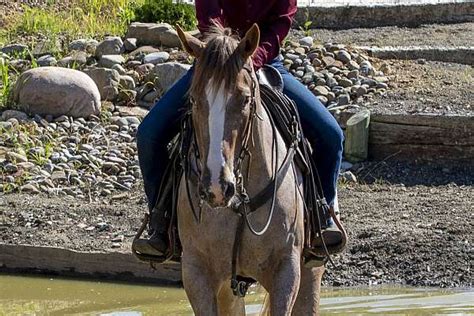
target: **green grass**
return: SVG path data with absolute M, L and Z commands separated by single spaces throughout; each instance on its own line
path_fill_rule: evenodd
M 0 110 L 8 105 L 9 98 L 10 92 L 12 85 L 12 81 L 10 75 L 8 63 L 2 58 L 0 58 Z
M 33 8 L 25 5 L 23 13 L 18 15 L 12 19 L 4 30 L 0 31 L 0 45 L 11 42 L 17 39 L 27 38 L 31 36 L 34 38 L 46 38 L 53 42 L 60 37 L 67 42 L 80 37 L 101 38 L 106 35 L 124 35 L 128 25 L 135 17 L 134 13 L 137 6 L 141 4 L 144 0 L 73 0 L 67 8 L 59 11 L 54 5 L 60 1 L 48 0 L 46 9 L 40 8 Z

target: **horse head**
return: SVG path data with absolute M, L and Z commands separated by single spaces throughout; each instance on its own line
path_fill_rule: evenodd
M 251 57 L 259 45 L 260 32 L 258 27 L 255 23 L 241 40 L 229 29 L 216 25 L 210 28 L 207 38 L 204 42 L 184 32 L 178 26 L 177 31 L 184 48 L 191 56 L 195 57 L 195 64 L 193 78 L 189 93 L 192 106 L 192 119 L 195 132 L 196 143 L 200 158 L 200 182 L 199 189 L 202 199 L 212 207 L 228 207 L 236 194 L 236 190 L 239 174 L 240 156 L 250 135 L 249 129 L 256 101 L 255 96 L 257 87 L 255 74 L 252 66 Z

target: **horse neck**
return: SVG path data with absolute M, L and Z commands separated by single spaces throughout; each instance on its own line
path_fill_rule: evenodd
M 284 160 L 286 149 L 283 139 L 275 128 L 276 135 L 274 135 L 273 129 L 268 114 L 259 101 L 256 101 L 256 109 L 257 117 L 254 118 L 254 126 L 252 132 L 252 138 L 250 141 L 249 150 L 251 155 L 250 162 L 246 167 L 248 168 L 248 175 L 249 180 L 247 184 L 247 188 L 250 194 L 252 192 L 257 193 L 271 181 L 271 179 L 274 174 L 275 160 L 278 168 Z M 276 137 L 276 144 L 274 145 L 274 137 Z M 272 157 L 272 150 L 273 152 L 273 160 Z

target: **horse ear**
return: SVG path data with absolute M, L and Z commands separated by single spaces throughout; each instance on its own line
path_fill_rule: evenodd
M 247 58 L 251 57 L 257 48 L 259 44 L 260 40 L 260 31 L 258 26 L 255 22 L 251 28 L 247 31 L 244 37 L 239 44 L 239 49 L 243 58 L 246 60 Z
M 195 37 L 183 31 L 179 25 L 176 25 L 176 29 L 184 50 L 192 56 L 194 57 L 198 57 L 202 54 L 201 53 L 205 46 L 205 44 L 201 41 Z

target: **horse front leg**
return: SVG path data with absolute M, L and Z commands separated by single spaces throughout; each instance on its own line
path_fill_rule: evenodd
M 283 259 L 276 271 L 268 271 L 272 274 L 267 276 L 262 284 L 267 290 L 269 294 L 270 311 L 270 315 L 275 316 L 281 315 L 283 316 L 290 315 L 292 309 L 295 303 L 299 287 L 301 274 L 300 267 L 300 254 L 295 254 L 288 258 Z
M 319 308 L 321 285 L 321 280 L 325 270 L 325 266 L 314 268 L 305 268 L 302 263 L 301 272 L 301 279 L 300 286 L 297 297 L 296 302 L 292 311 L 292 315 L 296 316 L 299 315 L 319 315 Z
M 218 315 L 217 294 L 217 287 L 211 275 L 208 271 L 208 267 L 201 262 L 198 258 L 191 255 L 182 254 L 182 276 L 184 288 L 193 310 L 196 316 L 211 316 Z

